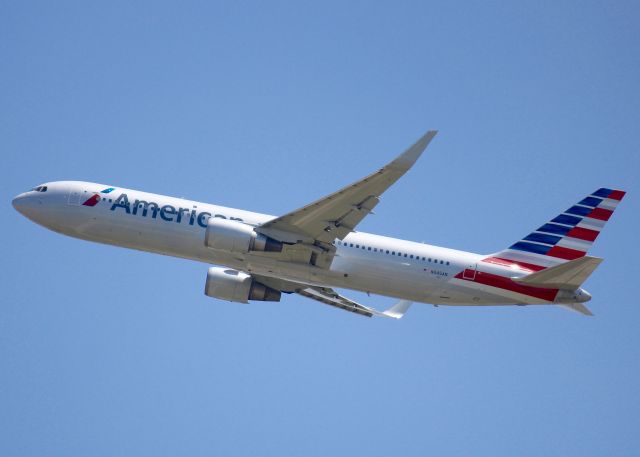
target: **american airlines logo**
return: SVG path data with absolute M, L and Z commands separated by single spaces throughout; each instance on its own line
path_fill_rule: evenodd
M 220 214 L 214 214 L 204 211 L 198 211 L 196 207 L 190 208 L 175 207 L 171 205 L 159 205 L 155 202 L 136 199 L 132 202 L 129 201 L 127 194 L 121 194 L 113 203 L 110 210 L 122 209 L 126 214 L 143 217 L 150 217 L 155 220 L 159 214 L 161 220 L 168 222 L 182 223 L 184 221 L 188 221 L 189 226 L 197 223 L 201 228 L 206 228 L 208 219 L 214 217 L 239 221 L 243 221 L 243 219 L 235 217 L 230 217 Z
M 103 190 L 99 193 L 95 193 L 88 199 L 83 203 L 83 206 L 88 206 L 92 207 L 96 205 L 101 199 L 100 193 L 107 194 L 111 193 L 116 188 L 111 187 Z

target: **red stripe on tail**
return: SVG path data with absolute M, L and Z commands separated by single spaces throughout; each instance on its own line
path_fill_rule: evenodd
M 626 193 L 625 191 L 617 190 L 613 190 L 607 198 L 608 198 L 620 201 L 624 197 Z
M 613 211 L 601 208 L 594 208 L 586 217 L 592 218 L 605 221 L 608 221 L 611 216 L 613 212 Z
M 546 255 L 568 260 L 573 260 L 582 257 L 586 254 L 585 252 L 563 247 L 559 246 L 555 246 L 549 251 L 548 251 Z
M 566 236 L 592 242 L 596 239 L 600 232 L 593 230 L 583 228 L 579 227 L 575 227 L 565 235 Z

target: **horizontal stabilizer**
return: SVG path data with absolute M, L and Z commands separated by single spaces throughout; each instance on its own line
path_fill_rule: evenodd
M 522 277 L 512 279 L 517 283 L 529 286 L 538 287 L 564 289 L 574 290 L 580 287 L 603 260 L 602 258 L 584 256 L 584 257 L 563 263 Z
M 570 310 L 571 310 L 587 316 L 593 316 L 593 314 L 584 304 L 580 303 L 573 303 L 569 304 L 564 304 L 558 305 Z
M 341 295 L 337 292 L 330 288 L 309 286 L 303 289 L 297 289 L 296 293 L 305 297 L 351 312 L 368 317 L 377 316 L 398 319 L 402 318 L 412 304 L 412 301 L 401 300 L 390 308 L 384 311 L 379 311 L 373 308 L 360 304 Z M 264 283 L 268 283 L 271 280 L 267 279 Z M 264 280 L 260 279 L 261 283 Z

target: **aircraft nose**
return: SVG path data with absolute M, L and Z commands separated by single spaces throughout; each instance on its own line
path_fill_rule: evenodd
M 12 204 L 15 209 L 24 216 L 30 219 L 33 219 L 33 217 L 38 215 L 41 210 L 43 202 L 40 197 L 28 192 L 26 192 L 16 196 L 12 201 Z
M 26 193 L 23 193 L 18 195 L 12 200 L 12 204 L 15 209 L 22 214 L 24 214 L 24 211 L 27 205 L 27 197 Z

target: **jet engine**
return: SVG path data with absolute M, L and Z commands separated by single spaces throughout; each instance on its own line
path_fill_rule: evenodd
M 212 217 L 208 219 L 205 235 L 205 246 L 215 250 L 238 253 L 247 253 L 251 251 L 276 252 L 281 252 L 283 247 L 283 243 L 255 232 L 252 226 L 236 221 Z
M 265 301 L 280 301 L 281 296 L 281 292 L 255 281 L 252 276 L 246 273 L 231 269 L 219 267 L 211 267 L 208 271 L 205 288 L 205 295 L 211 297 L 234 302 L 246 303 L 250 300 Z

